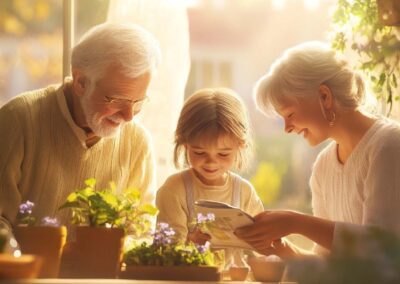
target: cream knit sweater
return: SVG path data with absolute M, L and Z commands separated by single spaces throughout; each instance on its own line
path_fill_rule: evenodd
M 180 240 L 186 241 L 188 231 L 189 215 L 186 197 L 186 193 L 182 172 L 180 172 L 169 177 L 157 193 L 156 203 L 159 210 L 159 214 L 157 218 L 157 222 L 166 222 L 175 230 Z M 194 201 L 201 199 L 214 200 L 231 204 L 232 200 L 233 186 L 233 178 L 230 173 L 225 184 L 221 186 L 208 186 L 202 183 L 195 175 L 192 170 L 189 170 L 193 181 L 193 195 Z M 253 186 L 247 180 L 242 180 L 240 188 L 241 192 L 240 203 L 240 208 L 246 212 L 253 216 L 264 211 L 264 207 Z M 244 262 L 242 252 L 244 250 L 232 248 L 225 250 L 225 269 L 231 265 L 244 266 Z
M 186 197 L 186 193 L 182 175 L 183 171 L 169 177 L 157 193 L 156 203 L 159 211 L 157 222 L 166 222 L 175 230 L 180 239 L 186 240 L 188 232 L 189 215 Z M 195 175 L 191 169 L 190 172 L 193 182 L 193 193 L 194 201 L 201 199 L 211 200 L 223 202 L 231 204 L 233 188 L 233 179 L 230 174 L 225 184 L 221 186 L 208 186 L 202 183 Z M 264 211 L 263 205 L 252 185 L 243 179 L 241 186 L 241 191 L 240 208 L 246 212 L 253 216 Z
M 13 99 L 0 109 L 0 213 L 13 224 L 17 213 L 20 203 L 29 200 L 35 203 L 34 215 L 40 219 L 45 216 L 57 216 L 62 223 L 67 224 L 69 214 L 68 210 L 58 211 L 58 207 L 65 201 L 68 194 L 77 189 L 83 188 L 84 180 L 93 177 L 97 179 L 97 189 L 107 188 L 110 181 L 114 181 L 119 191 L 129 187 L 138 188 L 142 193 L 142 202 L 154 202 L 155 192 L 154 175 L 154 161 L 149 136 L 142 126 L 135 122 L 126 123 L 117 136 L 110 138 L 103 138 L 91 148 L 87 148 L 85 142 L 86 136 L 84 131 L 75 124 L 67 107 L 62 86 L 51 86 L 44 89 L 34 91 L 23 94 Z
M 357 234 L 363 230 L 359 225 L 374 225 L 400 234 L 400 127 L 397 123 L 380 117 L 362 138 L 344 165 L 337 160 L 337 145 L 333 142 L 326 147 L 319 155 L 314 165 L 313 172 L 310 180 L 312 192 L 312 203 L 314 215 L 331 220 L 336 221 L 333 244 L 333 248 L 340 246 L 342 230 L 350 230 Z M 321 253 L 325 252 L 320 248 L 316 248 Z

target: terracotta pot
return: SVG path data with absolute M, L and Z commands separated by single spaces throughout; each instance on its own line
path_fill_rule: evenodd
M 377 0 L 378 10 L 379 21 L 384 25 L 389 26 L 400 26 L 400 1 L 396 0 Z
M 66 242 L 67 230 L 65 226 L 58 227 L 42 226 L 29 226 L 27 227 L 17 226 L 14 230 L 15 237 L 20 246 L 22 253 L 27 254 L 39 255 L 43 260 L 42 266 L 39 273 L 39 278 L 57 278 L 59 274 L 60 262 L 63 248 Z
M 236 267 L 232 266 L 229 270 L 230 279 L 233 281 L 245 281 L 247 277 L 249 272 L 249 268 L 245 266 L 240 267 Z
M 63 255 L 60 276 L 62 278 L 116 278 L 119 274 L 122 257 L 122 251 L 124 239 L 124 232 L 122 229 L 114 228 L 103 228 L 85 227 L 76 227 L 76 241 L 67 243 Z
M 23 255 L 19 257 L 15 257 L 11 255 L 5 254 L 0 254 L 0 280 L 7 279 L 28 279 L 37 278 L 39 273 L 42 262 L 42 258 L 40 256 L 28 255 Z
M 136 266 L 130 265 L 132 266 L 126 266 L 124 270 L 121 273 L 120 278 L 128 279 L 151 280 L 166 280 L 189 281 L 220 281 L 222 277 L 218 271 L 218 267 L 210 266 Z
M 255 280 L 262 282 L 280 282 L 285 268 L 285 263 L 281 261 L 276 260 L 272 261 L 266 257 L 262 256 L 260 257 L 252 257 L 247 260 L 248 265 L 249 264 Z

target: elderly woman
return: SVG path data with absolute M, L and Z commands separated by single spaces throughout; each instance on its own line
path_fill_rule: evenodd
M 236 231 L 237 236 L 248 242 L 259 252 L 267 255 L 275 254 L 285 258 L 311 253 L 301 249 L 281 238 L 291 234 L 300 234 L 314 241 L 317 245 L 314 252 L 320 254 L 330 250 L 341 242 L 342 231 L 348 231 L 356 233 L 365 232 L 367 227 L 371 225 L 399 233 L 400 199 L 400 128 L 398 124 L 388 119 L 376 116 L 365 111 L 364 107 L 366 99 L 364 84 L 360 76 L 351 70 L 346 61 L 321 43 L 313 42 L 300 45 L 288 50 L 258 82 L 255 89 L 255 94 L 258 107 L 266 114 L 275 112 L 283 118 L 285 123 L 285 132 L 302 135 L 312 147 L 329 139 L 333 140 L 319 155 L 314 164 L 310 182 L 312 193 L 313 216 L 291 211 L 266 211 L 256 216 L 255 224 Z

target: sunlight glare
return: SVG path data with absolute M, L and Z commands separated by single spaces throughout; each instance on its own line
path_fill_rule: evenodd
M 194 8 L 199 6 L 201 1 L 199 0 L 185 0 L 186 4 L 186 7 L 189 8 Z
M 304 4 L 306 9 L 311 11 L 315 10 L 319 7 L 320 1 L 318 0 L 304 0 Z
M 13 256 L 17 258 L 21 257 L 22 254 L 20 250 L 15 250 L 13 254 Z
M 279 10 L 283 10 L 286 1 L 284 0 L 272 0 L 272 7 L 273 5 L 274 9 Z
M 18 245 L 17 241 L 13 238 L 11 238 L 9 242 L 9 243 L 12 248 L 17 248 L 18 246 Z

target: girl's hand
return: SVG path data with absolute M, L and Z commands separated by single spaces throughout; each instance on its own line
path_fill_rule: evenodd
M 235 231 L 235 234 L 241 239 L 245 241 L 255 248 L 259 251 L 263 251 L 268 252 L 268 249 L 272 247 L 273 242 L 282 238 L 292 233 L 295 233 L 294 226 L 296 222 L 296 217 L 297 213 L 290 211 L 265 211 L 255 216 L 255 221 L 252 225 L 240 228 Z
M 211 236 L 207 234 L 202 232 L 199 228 L 195 228 L 194 231 L 188 233 L 187 240 L 200 245 L 204 245 L 205 243 L 211 239 Z

